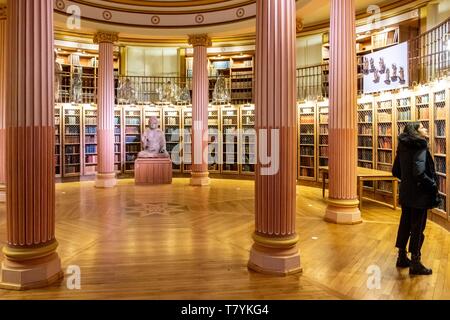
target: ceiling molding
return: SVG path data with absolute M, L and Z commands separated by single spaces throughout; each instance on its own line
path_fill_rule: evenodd
M 188 7 L 208 5 L 233 1 L 231 0 L 193 0 L 187 1 L 189 0 L 179 1 L 154 1 L 146 0 L 148 1 L 136 0 L 102 0 L 105 2 L 112 2 L 122 4 L 134 5 L 138 6 L 157 7 Z
M 256 0 L 243 0 L 234 4 L 226 5 L 218 7 L 189 9 L 176 11 L 162 10 L 161 9 L 157 10 L 148 8 L 146 9 L 138 9 L 134 8 L 117 6 L 109 5 L 104 5 L 86 0 L 72 0 L 70 1 L 79 4 L 97 8 L 105 10 L 110 10 L 118 12 L 136 13 L 145 14 L 168 15 L 178 15 L 193 14 L 214 12 L 226 10 L 239 8 L 247 5 L 256 3 Z M 162 4 L 163 1 L 158 1 L 161 3 L 158 7 L 162 8 L 166 7 L 176 8 L 180 6 L 171 6 L 172 1 L 165 2 L 167 5 Z M 214 3 L 220 3 L 224 1 L 218 1 Z M 179 2 L 186 2 L 184 1 L 176 1 Z M 110 2 L 109 0 L 104 2 Z M 110 1 L 113 2 L 118 2 L 116 1 Z

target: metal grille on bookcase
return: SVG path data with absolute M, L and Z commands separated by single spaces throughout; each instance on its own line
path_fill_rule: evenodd
M 299 177 L 305 179 L 314 180 L 316 176 L 315 151 L 315 106 L 311 104 L 299 105 L 299 173 Z
M 433 148 L 437 175 L 439 192 L 443 199 L 441 206 L 437 212 L 446 217 L 447 207 L 447 198 L 446 194 L 447 190 L 447 183 L 446 178 L 447 174 L 446 161 L 447 163 L 446 147 L 447 141 L 446 137 L 447 133 L 447 113 L 445 99 L 445 91 L 434 92 L 434 143 Z
M 374 169 L 374 152 L 373 148 L 374 142 L 374 121 L 373 102 L 359 102 L 358 105 L 358 166 L 363 168 Z M 373 188 L 373 182 L 365 181 L 364 186 L 369 188 Z
M 393 156 L 393 129 L 392 100 L 377 101 L 377 170 L 390 171 L 392 170 Z M 392 191 L 392 182 L 386 181 L 377 182 L 378 190 L 391 193 Z
M 257 153 L 256 139 L 255 122 L 255 110 L 254 106 L 249 105 L 247 106 L 242 106 L 241 109 L 241 174 L 255 174 L 255 169 Z
M 181 110 L 177 108 L 173 107 L 165 107 L 163 113 L 164 111 L 164 129 L 166 141 L 166 145 L 167 151 L 171 157 L 173 161 L 173 172 L 181 172 L 181 134 Z
M 56 177 L 60 177 L 62 173 L 61 168 L 61 150 L 62 152 L 61 145 L 62 140 L 61 137 L 61 108 L 60 106 L 56 106 L 54 112 L 55 137 L 55 175 Z
M 216 173 L 220 173 L 220 160 L 219 129 L 219 107 L 210 106 L 208 110 L 208 152 L 209 150 L 208 168 L 209 172 Z
M 141 128 L 141 110 L 137 108 L 130 107 L 130 109 L 125 109 L 125 167 L 124 172 L 134 172 L 134 163 L 141 148 L 141 137 L 142 133 Z
M 192 108 L 183 108 L 183 148 L 182 152 L 183 156 L 183 166 L 182 170 L 185 174 L 192 171 Z
M 238 156 L 238 150 L 239 146 L 238 141 L 238 135 L 239 121 L 238 108 L 230 106 L 225 106 L 221 108 L 222 112 L 222 126 L 223 130 L 222 135 L 223 135 L 222 142 L 222 173 L 239 173 Z
M 90 108 L 84 108 L 84 175 L 92 175 L 96 173 L 97 169 L 97 163 L 98 159 L 97 150 L 97 110 L 92 107 Z
M 75 176 L 79 176 L 81 173 L 81 107 L 64 107 L 64 171 L 63 173 L 64 177 Z

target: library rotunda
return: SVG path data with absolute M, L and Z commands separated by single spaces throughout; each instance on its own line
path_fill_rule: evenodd
M 449 262 L 450 223 L 447 170 L 449 144 L 450 68 L 450 6 L 448 1 L 320 0 L 192 0 L 188 1 L 92 0 L 0 0 L 0 281 L 0 299 L 450 299 Z M 402 181 L 392 173 L 402 132 L 416 123 L 428 130 L 427 149 L 435 164 L 435 184 L 440 203 L 429 210 L 421 261 L 433 267 L 433 277 L 411 278 L 396 266 L 395 239 L 402 211 Z M 367 286 L 367 272 L 376 266 L 382 275 L 380 291 Z

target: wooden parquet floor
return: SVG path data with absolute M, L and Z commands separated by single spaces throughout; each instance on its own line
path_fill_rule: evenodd
M 49 288 L 20 292 L 0 290 L 0 299 L 450 299 L 450 273 L 449 254 L 450 233 L 430 221 L 427 227 L 423 255 L 424 264 L 433 267 L 434 273 L 431 277 L 410 277 L 407 270 L 397 270 L 395 266 L 396 252 L 394 245 L 400 212 L 368 202 L 364 204 L 363 224 L 348 226 L 329 224 L 322 219 L 326 205 L 322 198 L 320 189 L 302 186 L 298 187 L 297 224 L 303 274 L 284 277 L 272 277 L 251 272 L 246 268 L 254 225 L 253 206 L 253 181 L 213 180 L 211 186 L 206 188 L 189 187 L 187 179 L 175 179 L 172 186 L 136 187 L 132 180 L 121 180 L 118 187 L 112 190 L 95 189 L 92 182 L 57 184 L 57 238 L 60 244 L 58 250 L 64 270 L 72 264 L 81 268 L 81 290 L 68 290 L 65 279 Z M 366 269 L 374 264 L 381 269 L 381 289 L 368 289 Z M 5 244 L 5 204 L 0 206 L 0 246 Z

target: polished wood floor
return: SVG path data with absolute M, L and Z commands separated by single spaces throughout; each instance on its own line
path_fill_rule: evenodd
M 410 277 L 407 270 L 395 269 L 396 252 L 394 245 L 400 212 L 368 202 L 364 203 L 363 224 L 349 226 L 335 225 L 322 221 L 325 206 L 320 189 L 302 186 L 298 187 L 297 223 L 303 274 L 278 278 L 250 272 L 246 267 L 254 224 L 253 211 L 253 181 L 213 180 L 211 186 L 206 188 L 189 187 L 187 179 L 175 179 L 172 186 L 136 187 L 131 180 L 121 180 L 118 187 L 112 190 L 95 189 L 92 182 L 57 184 L 57 238 L 60 244 L 58 250 L 65 270 L 70 264 L 81 267 L 81 290 L 68 290 L 65 280 L 45 289 L 22 292 L 0 291 L 0 299 L 450 299 L 450 233 L 430 221 L 427 228 L 423 254 L 424 263 L 434 269 L 434 275 L 427 277 Z M 382 276 L 380 289 L 368 289 L 366 269 L 372 265 L 380 266 Z M 5 242 L 5 205 L 0 205 L 0 246 Z

